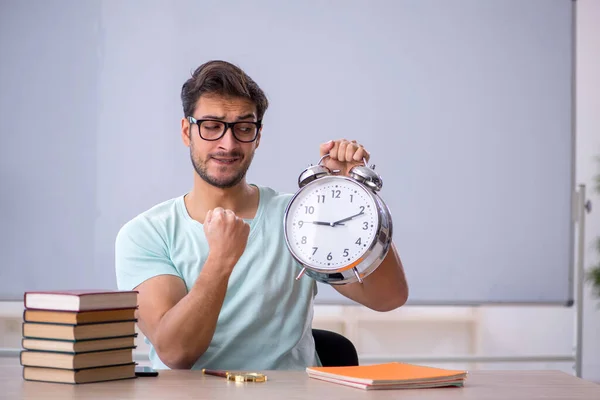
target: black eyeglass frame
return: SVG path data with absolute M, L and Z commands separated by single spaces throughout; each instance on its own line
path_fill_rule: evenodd
M 249 143 L 254 142 L 257 138 L 260 130 L 262 126 L 262 121 L 246 121 L 228 122 L 220 120 L 214 119 L 198 119 L 198 120 L 191 116 L 188 116 L 188 121 L 192 124 L 197 124 L 200 138 L 207 141 L 216 141 L 222 138 L 229 129 L 231 129 L 231 131 L 236 140 L 243 143 Z M 209 121 L 222 123 L 224 125 L 224 129 L 222 133 L 216 138 L 212 139 L 207 139 L 202 136 L 201 131 L 200 124 L 205 121 Z M 246 124 L 250 123 L 256 126 L 256 132 L 252 140 L 240 140 L 235 133 L 234 129 L 236 124 L 242 124 L 242 123 Z

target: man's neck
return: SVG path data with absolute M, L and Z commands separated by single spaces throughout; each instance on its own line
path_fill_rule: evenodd
M 258 207 L 259 199 L 258 188 L 250 185 L 244 179 L 234 186 L 230 188 L 219 188 L 211 185 L 196 175 L 194 181 L 193 189 L 184 198 L 186 208 L 191 218 L 203 223 L 205 216 L 208 211 L 218 207 L 231 210 L 240 218 L 249 219 L 254 217 Z

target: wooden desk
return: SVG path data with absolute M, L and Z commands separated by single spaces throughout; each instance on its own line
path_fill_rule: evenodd
M 600 385 L 582 380 L 562 372 L 550 371 L 475 371 L 471 372 L 464 388 L 442 388 L 413 390 L 367 391 L 309 379 L 304 371 L 267 371 L 269 381 L 265 383 L 236 384 L 214 376 L 204 376 L 198 371 L 161 371 L 159 377 L 141 377 L 132 380 L 74 385 L 23 381 L 20 366 L 0 366 L 0 399 L 142 399 L 146 400 L 161 399 L 177 399 L 181 398 L 198 400 L 209 399 L 223 400 L 246 399 L 270 400 L 293 399 L 327 400 L 340 399 L 442 399 L 446 400 L 461 399 L 494 400 L 573 399 L 600 400 Z

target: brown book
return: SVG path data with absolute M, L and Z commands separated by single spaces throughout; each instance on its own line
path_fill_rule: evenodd
M 133 361 L 133 349 L 122 349 L 118 350 L 112 350 L 73 354 L 65 353 L 23 350 L 20 354 L 20 362 L 22 366 L 28 366 L 43 367 L 63 369 L 79 369 L 105 366 L 129 364 Z
M 68 369 L 62 369 L 39 367 L 33 367 L 27 366 L 23 367 L 23 379 L 30 381 L 35 381 L 61 383 L 74 384 L 79 384 L 127 379 L 136 378 L 135 373 L 135 363 L 131 363 L 126 365 L 90 368 L 76 370 Z
M 133 308 L 137 307 L 137 291 L 117 291 L 95 290 L 72 290 L 66 291 L 24 292 L 24 307 L 30 309 L 77 311 L 99 310 L 129 308 Z
M 131 321 L 117 322 L 80 325 L 71 325 L 23 322 L 22 336 L 26 338 L 53 339 L 68 340 L 98 339 L 102 338 L 127 336 L 135 334 L 135 322 Z
M 24 310 L 23 318 L 25 322 L 38 322 L 64 324 L 82 324 L 106 322 L 129 321 L 135 320 L 135 307 L 128 309 L 115 309 L 105 310 L 83 311 L 79 312 L 71 311 L 62 311 L 44 310 L 28 309 Z
M 72 341 L 49 339 L 22 338 L 22 348 L 28 350 L 48 351 L 72 353 L 80 353 L 103 350 L 109 350 L 131 348 L 135 347 L 135 339 L 137 335 L 130 336 L 98 339 L 94 340 L 86 340 Z

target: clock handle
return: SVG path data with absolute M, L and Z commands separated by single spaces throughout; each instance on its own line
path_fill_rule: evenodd
M 373 165 L 369 166 L 367 161 L 365 157 L 363 157 L 363 162 L 364 166 L 373 170 L 375 169 L 375 165 Z M 327 153 L 321 157 L 318 162 L 317 165 L 321 165 L 321 163 L 325 158 L 330 156 L 329 153 Z M 340 171 L 338 170 L 334 170 L 333 173 L 337 173 Z
M 327 157 L 329 157 L 329 153 L 327 153 L 323 155 L 319 160 L 317 164 L 318 165 L 320 165 L 323 160 Z
M 318 162 L 317 165 L 320 165 L 321 163 L 325 158 L 330 156 L 329 153 L 327 153 L 321 157 Z M 362 160 L 364 164 L 364 166 L 369 167 L 368 163 L 365 157 L 364 156 Z M 370 167 L 371 169 L 375 169 L 375 165 L 371 165 Z
M 329 153 L 327 153 L 321 157 L 318 162 L 317 165 L 321 165 L 321 163 L 325 158 L 330 156 Z M 336 174 L 340 172 L 340 170 L 332 170 L 331 172 L 334 174 Z

